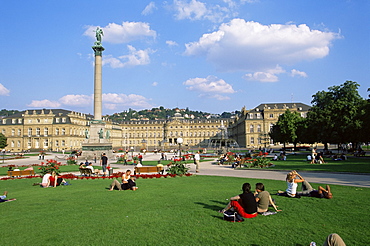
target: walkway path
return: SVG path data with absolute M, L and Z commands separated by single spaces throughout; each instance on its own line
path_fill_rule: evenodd
M 197 175 L 225 176 L 234 177 L 277 180 L 285 180 L 287 171 L 270 170 L 262 169 L 235 170 L 228 166 L 219 166 L 212 161 L 200 162 L 200 173 Z M 300 171 L 301 175 L 308 180 L 313 183 L 328 184 L 341 185 L 370 188 L 370 174 L 357 174 L 339 173 L 317 172 Z M 38 160 L 37 156 L 25 159 L 21 159 L 5 161 L 5 163 L 0 162 L 0 166 L 12 164 L 17 165 L 22 165 L 37 164 L 42 162 L 42 160 Z M 124 171 L 128 169 L 133 170 L 133 165 L 125 166 L 121 164 L 112 164 L 112 167 L 119 168 L 114 171 Z M 149 153 L 144 156 L 144 160 L 154 160 L 156 161 L 160 159 L 160 155 Z M 191 164 L 187 164 L 190 168 L 190 173 L 195 173 L 195 165 Z M 45 157 L 48 158 L 54 158 L 53 154 Z M 60 162 L 65 163 L 65 160 Z M 168 158 L 172 157 L 170 154 Z

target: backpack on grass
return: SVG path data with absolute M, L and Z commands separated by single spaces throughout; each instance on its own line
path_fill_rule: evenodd
M 227 221 L 234 222 L 243 222 L 244 220 L 244 219 L 241 215 L 234 211 L 233 211 L 228 210 L 223 213 L 224 217 L 222 218 Z

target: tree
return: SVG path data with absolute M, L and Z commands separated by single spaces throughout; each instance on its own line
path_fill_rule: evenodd
M 284 148 L 286 143 L 293 143 L 296 148 L 298 137 L 297 129 L 299 124 L 303 119 L 298 112 L 293 112 L 288 109 L 287 109 L 284 114 L 280 115 L 276 124 L 274 125 L 270 134 L 270 136 L 274 141 L 275 142 L 281 142 L 284 144 Z
M 7 139 L 1 132 L 0 135 L 0 149 L 2 149 L 6 147 L 7 145 Z
M 364 99 L 362 99 L 357 90 L 358 90 L 359 84 L 352 81 L 346 81 L 343 85 L 328 87 L 328 91 L 321 91 L 313 95 L 312 105 L 313 105 L 307 115 L 309 132 L 316 138 L 317 142 L 323 142 L 327 150 L 327 143 L 350 143 L 348 142 L 357 143 L 360 139 L 360 135 L 362 124 L 360 108 L 363 104 Z

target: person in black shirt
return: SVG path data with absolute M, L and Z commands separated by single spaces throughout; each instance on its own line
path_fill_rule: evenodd
M 108 158 L 107 158 L 105 153 L 103 153 L 100 161 L 100 165 L 102 166 L 103 174 L 106 175 L 106 170 L 108 162 Z
M 242 187 L 243 193 L 239 195 L 230 198 L 230 203 L 224 208 L 225 209 L 218 211 L 222 213 L 232 208 L 239 213 L 242 217 L 247 218 L 253 218 L 257 216 L 257 204 L 254 195 L 251 191 L 251 185 L 248 183 L 244 183 Z

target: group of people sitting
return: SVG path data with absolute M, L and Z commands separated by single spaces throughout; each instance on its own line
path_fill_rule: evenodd
M 136 187 L 135 177 L 132 177 L 131 174 L 131 170 L 127 170 L 126 172 L 122 174 L 122 182 L 120 183 L 117 179 L 113 179 L 109 189 L 110 191 L 115 190 L 121 190 L 119 191 L 126 190 L 132 190 L 134 191 L 138 189 L 137 185 Z
M 256 183 L 254 195 L 251 190 L 251 185 L 248 183 L 244 183 L 242 187 L 243 193 L 236 196 L 230 198 L 230 201 L 224 209 L 219 211 L 219 212 L 223 213 L 229 209 L 233 209 L 240 214 L 243 218 L 251 218 L 256 217 L 258 213 L 263 213 L 268 211 L 269 206 L 272 206 L 277 212 L 282 210 L 278 210 L 269 192 L 265 190 L 263 183 Z M 291 197 L 298 198 L 302 196 L 308 196 L 312 197 L 321 198 L 331 199 L 333 196 L 330 189 L 329 185 L 326 185 L 326 189 L 319 185 L 317 190 L 312 187 L 299 173 L 294 170 L 288 173 L 286 178 L 287 186 L 286 191 L 280 191 L 276 194 L 279 195 Z M 302 191 L 297 192 L 298 183 L 302 183 Z
M 52 187 L 54 188 L 61 185 L 69 185 L 71 184 L 66 181 L 58 174 L 54 171 L 50 173 L 47 173 L 43 176 L 42 181 L 41 183 L 34 183 L 34 185 L 40 185 L 40 187 L 45 188 Z
M 92 174 L 99 175 L 101 174 L 101 171 L 98 169 L 94 169 L 92 162 L 88 162 L 88 161 L 87 159 L 85 163 L 81 162 L 79 166 L 79 168 L 86 169 L 90 169 Z
M 234 211 L 238 212 L 242 217 L 247 218 L 252 218 L 256 217 L 258 213 L 263 213 L 268 211 L 269 206 L 272 206 L 276 212 L 283 211 L 278 209 L 271 197 L 269 192 L 265 190 L 263 183 L 256 183 L 255 189 L 255 193 L 252 193 L 250 183 L 244 183 L 242 186 L 243 193 L 236 196 L 230 198 L 230 201 L 225 208 L 218 212 L 223 213 L 230 209 L 234 209 Z

